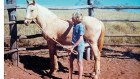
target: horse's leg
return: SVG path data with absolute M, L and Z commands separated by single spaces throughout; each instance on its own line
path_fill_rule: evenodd
M 48 45 L 50 57 L 50 74 L 55 74 L 58 69 L 57 55 L 56 50 L 56 46 L 54 42 L 48 41 Z
M 91 53 L 94 53 L 95 57 L 95 67 L 94 65 L 95 69 L 94 67 L 95 71 L 95 75 L 94 79 L 98 79 L 98 77 L 100 73 L 100 52 L 97 45 L 97 42 L 93 42 L 95 43 L 91 44 L 92 50 L 93 52 Z

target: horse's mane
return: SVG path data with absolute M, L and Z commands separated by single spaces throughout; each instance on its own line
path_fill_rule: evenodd
M 57 15 L 50 11 L 49 9 L 38 4 L 35 5 L 39 8 L 39 9 L 41 13 L 44 13 L 48 15 L 51 15 L 51 19 L 52 18 L 55 17 L 53 18 L 58 18 Z

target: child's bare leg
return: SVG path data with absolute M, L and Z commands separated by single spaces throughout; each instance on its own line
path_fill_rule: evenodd
M 73 63 L 74 59 L 70 57 L 69 60 L 69 65 L 70 63 L 69 68 L 69 75 L 68 79 L 72 79 L 73 67 Z
M 79 74 L 78 79 L 82 79 L 83 69 L 83 61 L 82 60 L 78 60 L 78 68 Z

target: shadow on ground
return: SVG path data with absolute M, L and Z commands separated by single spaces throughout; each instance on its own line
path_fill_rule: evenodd
M 125 52 L 113 50 L 111 49 L 103 48 L 104 53 L 103 51 L 104 55 L 104 56 L 101 57 L 113 58 L 124 59 L 137 59 L 135 60 L 140 61 L 140 53 L 135 53 L 131 50 L 129 49 L 126 51 Z
M 60 79 L 62 79 L 54 76 L 55 75 L 51 75 L 45 70 L 49 70 L 50 68 L 50 58 L 46 58 L 37 56 L 23 55 L 24 56 L 20 56 L 20 62 L 23 63 L 24 67 L 25 68 L 29 70 L 31 70 L 36 73 L 40 75 L 41 75 L 42 78 L 46 77 L 46 76 L 50 78 Z M 59 68 L 58 72 L 61 72 L 68 73 L 68 68 L 63 66 L 60 62 L 58 62 Z

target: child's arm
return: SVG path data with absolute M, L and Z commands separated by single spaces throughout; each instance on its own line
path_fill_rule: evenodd
M 73 49 L 74 48 L 78 45 L 80 44 L 80 43 L 83 39 L 83 35 L 80 35 L 80 37 L 77 42 L 73 45 Z
M 73 48 L 70 48 L 71 53 L 72 52 L 74 48 L 78 45 L 79 45 L 79 44 L 83 39 L 83 35 L 80 35 L 80 37 L 76 43 L 71 47 Z

